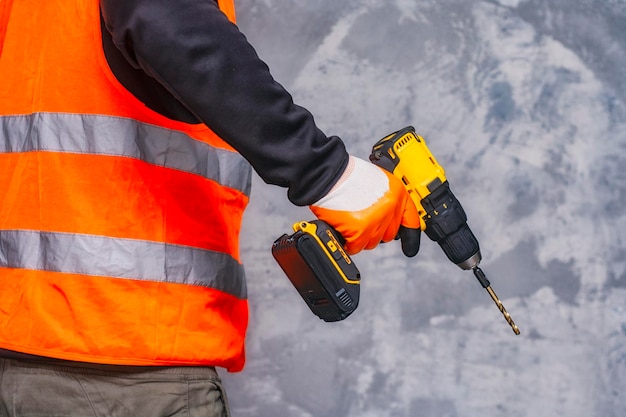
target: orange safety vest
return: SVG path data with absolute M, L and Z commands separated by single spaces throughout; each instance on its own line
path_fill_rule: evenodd
M 251 170 L 245 159 L 203 124 L 190 124 L 171 120 L 147 108 L 119 83 L 107 65 L 101 42 L 98 0 L 1 0 L 0 11 L 0 348 L 55 358 L 96 363 L 131 365 L 214 365 L 238 372 L 244 365 L 244 337 L 249 318 L 244 272 L 239 255 L 238 237 L 244 208 L 248 202 Z M 233 0 L 219 0 L 220 8 L 234 21 Z

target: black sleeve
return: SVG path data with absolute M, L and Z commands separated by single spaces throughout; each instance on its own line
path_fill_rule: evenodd
M 198 118 L 245 157 L 264 181 L 288 188 L 288 197 L 296 205 L 308 205 L 322 197 L 334 184 L 345 168 L 348 158 L 343 142 L 337 137 L 328 137 L 316 127 L 313 117 L 307 110 L 294 104 L 291 95 L 273 79 L 268 68 L 236 26 L 230 23 L 214 1 L 206 0 L 100 0 L 102 16 L 115 44 L 133 66 L 140 68 L 160 83 Z

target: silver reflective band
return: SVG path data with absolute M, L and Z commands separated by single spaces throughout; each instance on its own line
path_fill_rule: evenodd
M 241 299 L 248 297 L 243 266 L 227 254 L 183 246 L 147 241 L 78 234 L 55 233 L 23 230 L 0 230 L 0 267 L 50 271 L 77 274 L 196 285 L 218 289 Z
M 134 158 L 156 165 L 196 174 L 215 181 L 220 184 L 238 190 L 249 196 L 251 181 L 251 168 L 246 160 L 238 153 L 213 147 L 206 143 L 196 140 L 181 132 L 139 122 L 132 119 L 110 116 L 57 113 L 35 113 L 27 115 L 0 116 L 0 153 L 39 151 L 49 151 L 107 155 Z

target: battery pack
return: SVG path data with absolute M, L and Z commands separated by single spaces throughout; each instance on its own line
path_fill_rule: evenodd
M 344 250 L 340 236 L 329 226 L 323 222 L 315 220 L 308 222 L 298 222 L 293 227 L 294 231 L 292 235 L 285 234 L 276 240 L 272 246 L 272 254 L 282 269 L 313 313 L 326 322 L 333 322 L 345 319 L 356 310 L 359 301 L 360 287 L 360 272 L 352 260 Z

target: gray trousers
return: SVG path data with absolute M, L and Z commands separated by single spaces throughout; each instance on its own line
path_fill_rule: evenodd
M 42 362 L 0 358 L 0 417 L 166 417 L 230 417 L 228 405 L 221 381 L 215 369 L 210 367 L 135 367 L 98 365 L 61 361 L 48 361 Z

